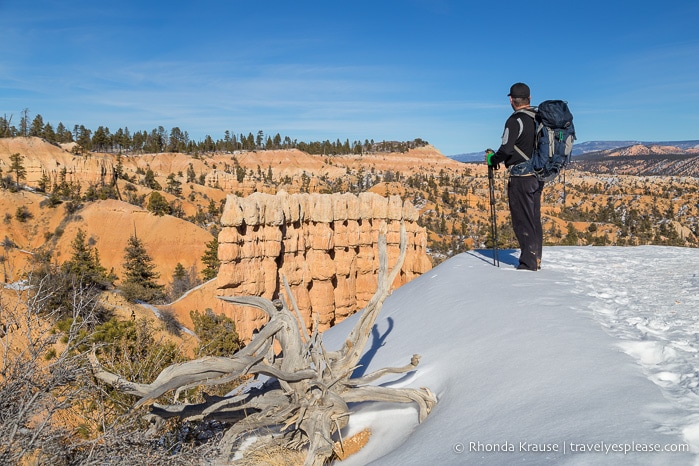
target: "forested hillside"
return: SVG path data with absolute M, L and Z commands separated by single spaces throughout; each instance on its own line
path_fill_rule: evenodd
M 74 179 L 81 201 L 109 198 L 119 199 L 161 214 L 171 215 L 201 225 L 215 226 L 216 213 L 226 192 L 246 195 L 253 191 L 272 192 L 282 189 L 291 192 L 358 192 L 369 190 L 382 194 L 400 194 L 421 208 L 421 221 L 430 233 L 430 248 L 436 263 L 467 248 L 490 246 L 488 219 L 484 214 L 487 188 L 484 170 L 479 163 L 460 164 L 446 158 L 420 138 L 406 142 L 344 141 L 334 140 L 300 142 L 287 136 L 227 132 L 219 139 L 207 136 L 203 141 L 191 141 L 186 131 L 176 127 L 131 132 L 125 127 L 112 132 L 101 125 L 95 131 L 76 124 L 70 131 L 61 122 L 55 128 L 38 114 L 31 120 L 25 110 L 16 128 L 9 117 L 0 118 L 0 135 L 37 137 L 68 150 L 75 156 L 86 158 L 103 157 L 106 172 L 126 182 L 123 188 L 109 192 L 120 183 Z M 692 179 L 699 165 L 691 149 L 636 145 L 575 158 L 564 185 L 561 179 L 545 189 L 545 243 L 550 244 L 667 244 L 696 246 L 697 222 Z M 504 197 L 504 178 L 499 178 L 498 204 L 501 248 L 516 247 L 507 217 L 507 206 Z M 49 182 L 46 171 L 36 188 L 64 198 L 76 197 L 54 179 L 64 176 L 53 168 L 54 180 Z M 599 181 L 617 178 L 601 185 L 587 182 L 586 172 L 603 174 Z M 631 183 L 622 175 L 640 175 L 652 178 Z M 600 188 L 613 187 L 609 197 L 602 202 Z M 200 198 L 190 189 L 198 185 L 207 192 Z M 601 204 L 615 215 L 600 214 Z M 425 158 L 411 156 L 410 151 L 414 154 L 431 154 Z M 639 183 L 645 186 L 639 193 Z
M 429 143 L 418 138 L 408 142 L 363 140 L 365 141 L 334 140 L 314 141 L 305 142 L 278 134 L 266 135 L 261 129 L 254 135 L 250 131 L 247 135 L 225 131 L 221 138 L 215 139 L 208 135 L 201 141 L 190 140 L 188 132 L 176 127 L 166 130 L 162 125 L 151 130 L 131 131 L 126 127 L 111 131 L 108 127 L 100 126 L 96 129 L 89 129 L 82 125 L 74 125 L 71 130 L 62 123 L 58 123 L 55 127 L 49 122 L 45 122 L 40 114 L 30 120 L 28 110 L 23 110 L 18 127 L 13 126 L 11 116 L 0 117 L 0 137 L 37 137 L 56 144 L 76 143 L 80 150 L 115 153 L 150 153 L 173 152 L 191 154 L 213 152 L 227 152 L 261 150 L 297 149 L 310 154 L 361 154 L 367 152 L 404 152 L 409 149 L 424 146 Z

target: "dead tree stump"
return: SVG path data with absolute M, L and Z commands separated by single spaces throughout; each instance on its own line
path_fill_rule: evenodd
M 413 355 L 409 363 L 402 367 L 382 369 L 358 378 L 352 378 L 383 304 L 390 293 L 390 287 L 401 268 L 406 254 L 407 237 L 405 227 L 401 225 L 400 254 L 397 262 L 389 273 L 385 230 L 379 236 L 379 273 L 377 290 L 358 318 L 356 323 L 339 351 L 326 352 L 321 334 L 316 331 L 310 336 L 301 320 L 288 285 L 284 280 L 287 297 L 293 310 L 282 300 L 271 301 L 260 297 L 219 297 L 224 300 L 236 304 L 255 307 L 268 314 L 269 320 L 248 345 L 229 357 L 206 357 L 166 367 L 151 384 L 132 383 L 102 369 L 94 354 L 91 358 L 94 376 L 124 391 L 141 397 L 135 407 L 151 402 L 167 392 L 175 390 L 175 401 L 181 391 L 195 387 L 227 383 L 247 374 L 268 376 L 277 383 L 264 384 L 261 389 L 250 389 L 240 395 L 223 397 L 207 397 L 205 402 L 197 404 L 175 403 L 167 405 L 152 404 L 148 416 L 154 422 L 176 417 L 186 420 L 218 420 L 231 423 L 221 442 L 222 450 L 230 455 L 237 442 L 246 434 L 264 429 L 280 433 L 274 440 L 292 448 L 307 448 L 306 465 L 322 465 L 333 455 L 334 434 L 347 425 L 350 414 L 347 403 L 370 401 L 417 403 L 419 422 L 423 421 L 438 400 L 428 388 L 396 388 L 368 385 L 385 374 L 400 374 L 416 369 L 420 355 Z M 275 340 L 283 350 L 277 354 L 273 351 Z

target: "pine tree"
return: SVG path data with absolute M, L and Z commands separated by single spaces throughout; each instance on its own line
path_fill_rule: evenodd
M 193 165 L 190 163 L 187 169 L 186 176 L 186 181 L 187 183 L 191 183 L 195 182 L 196 178 L 196 174 L 194 170 Z
M 23 157 L 20 153 L 15 153 L 10 156 L 11 163 L 9 172 L 15 172 L 16 182 L 16 188 L 19 189 L 20 183 L 21 180 L 26 178 L 26 169 L 23 164 Z
M 216 236 L 214 236 L 213 240 L 206 244 L 207 249 L 202 257 L 202 262 L 204 263 L 205 267 L 202 272 L 204 280 L 207 281 L 216 277 L 220 266 L 220 261 L 218 257 L 218 248 L 219 244 Z
M 213 199 L 209 201 L 208 210 L 208 217 L 210 221 L 215 221 L 216 217 L 220 215 L 221 211 L 220 213 L 219 207 Z
M 98 251 L 90 246 L 86 241 L 86 235 L 82 229 L 79 229 L 71 245 L 73 253 L 71 259 L 63 264 L 63 270 L 77 277 L 86 284 L 95 285 L 102 289 L 105 289 L 113 284 L 116 277 L 107 273 L 106 269 L 100 264 Z
M 29 129 L 29 136 L 39 137 L 43 137 L 43 132 L 44 124 L 43 119 L 41 115 L 36 115 Z
M 131 301 L 159 302 L 164 298 L 164 286 L 156 282 L 160 275 L 154 270 L 156 266 L 147 252 L 143 244 L 134 233 L 129 239 L 125 252 L 123 267 L 125 276 L 124 280 L 120 288 L 125 297 Z
M 49 175 L 44 171 L 42 171 L 42 175 L 38 182 L 37 189 L 42 192 L 46 193 L 48 192 L 50 188 L 51 182 Z
M 146 172 L 143 182 L 143 185 L 151 189 L 156 190 L 161 190 L 162 188 L 156 179 L 153 170 L 149 167 Z
M 167 201 L 167 199 L 157 191 L 153 191 L 150 196 L 148 201 L 147 210 L 153 213 L 158 216 L 169 215 L 172 211 L 171 207 Z
M 167 178 L 165 191 L 179 197 L 182 195 L 182 191 L 181 182 L 177 179 L 173 173 L 170 173 Z
M 190 272 L 186 270 L 182 264 L 178 262 L 173 272 L 172 279 L 169 289 L 169 295 L 171 300 L 173 301 L 180 297 L 193 287 L 200 283 L 196 278 L 196 271 L 193 266 Z

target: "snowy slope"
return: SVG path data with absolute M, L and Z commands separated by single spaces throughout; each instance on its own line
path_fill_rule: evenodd
M 373 434 L 365 448 L 340 464 L 402 464 L 696 464 L 699 447 L 699 404 L 696 393 L 699 381 L 699 250 L 661 247 L 597 248 L 546 247 L 540 272 L 515 271 L 516 252 L 500 251 L 501 268 L 493 267 L 488 251 L 464 253 L 451 259 L 394 292 L 385 303 L 365 358 L 367 372 L 386 366 L 403 366 L 415 352 L 422 355 L 420 366 L 411 374 L 381 379 L 378 383 L 395 386 L 428 387 L 437 395 L 439 402 L 423 424 L 417 424 L 417 411 L 413 406 L 383 403 L 355 404 L 344 438 L 368 426 Z M 351 318 L 326 332 L 324 338 L 329 349 L 338 348 L 355 320 Z M 658 449 L 676 450 L 690 447 L 692 452 L 651 452 L 638 450 Z M 636 451 L 613 452 L 631 448 Z

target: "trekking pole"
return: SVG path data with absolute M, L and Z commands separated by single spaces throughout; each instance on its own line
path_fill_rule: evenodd
M 499 260 L 497 226 L 497 219 L 495 205 L 494 175 L 494 170 L 493 166 L 489 165 L 488 168 L 489 190 L 490 200 L 491 222 L 491 235 L 493 243 L 493 265 L 499 267 Z

